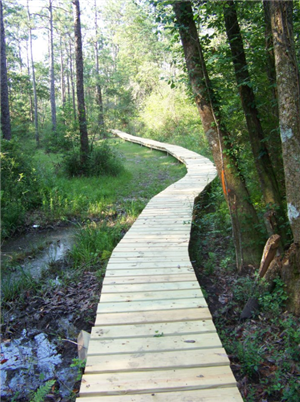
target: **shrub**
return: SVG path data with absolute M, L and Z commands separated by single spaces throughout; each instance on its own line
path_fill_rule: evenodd
M 68 177 L 81 176 L 83 175 L 88 176 L 98 176 L 105 175 L 116 176 L 122 171 L 123 167 L 120 159 L 114 150 L 105 142 L 104 142 L 99 146 L 94 147 L 90 152 L 88 156 L 88 161 L 87 166 L 83 167 L 80 162 L 80 151 L 77 149 L 71 152 L 66 155 L 63 161 L 63 169 Z
M 7 141 L 3 139 L 1 154 L 1 168 L 2 188 L 1 193 L 2 215 L 2 235 L 5 237 L 15 230 L 19 224 L 22 224 L 25 216 L 25 212 L 32 209 L 41 204 L 41 197 L 39 192 L 40 184 L 40 177 L 32 161 L 31 155 L 23 151 L 16 140 Z

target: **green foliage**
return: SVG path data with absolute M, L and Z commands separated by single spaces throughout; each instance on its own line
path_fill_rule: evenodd
M 14 272 L 8 274 L 3 277 L 1 283 L 1 298 L 3 302 L 7 302 L 13 300 L 17 297 L 19 297 L 22 291 L 26 290 L 28 291 L 34 289 L 38 289 L 39 285 L 38 281 L 34 278 L 32 276 L 29 272 L 25 272 L 21 266 L 18 266 Z
M 76 242 L 69 254 L 75 268 L 88 266 L 96 270 L 102 270 L 104 267 L 106 262 L 109 258 L 114 248 L 122 238 L 122 225 L 109 226 L 107 223 L 98 224 L 92 223 L 81 229 L 76 236 Z
M 258 297 L 261 309 L 267 313 L 271 313 L 275 316 L 280 313 L 281 309 L 285 302 L 288 298 L 285 288 L 284 282 L 278 277 L 274 279 L 275 287 L 272 292 L 267 291 L 260 294 Z M 262 283 L 263 285 L 263 280 Z
M 44 385 L 40 386 L 36 392 L 35 392 L 31 398 L 30 402 L 42 402 L 44 401 L 46 396 L 49 392 L 53 386 L 56 382 L 55 380 L 48 380 Z
M 41 197 L 39 193 L 40 183 L 41 178 L 38 173 L 37 169 L 32 161 L 32 155 L 19 145 L 17 140 L 6 141 L 2 139 L 1 162 L 1 168 L 2 188 L 1 193 L 2 215 L 2 236 L 6 237 L 20 225 L 24 223 L 25 213 L 29 210 L 35 208 L 41 204 Z
M 106 175 L 113 176 L 117 176 L 123 169 L 121 161 L 117 154 L 106 142 L 102 142 L 100 146 L 95 146 L 90 152 L 88 156 L 88 161 L 87 166 L 83 169 L 80 159 L 80 152 L 77 148 L 65 155 L 63 162 L 63 169 L 68 177 L 81 176 L 83 175 L 88 176 L 101 176 Z
M 78 358 L 74 358 L 73 360 L 72 358 L 72 365 L 71 363 L 70 367 L 74 367 L 77 368 L 78 372 L 77 374 L 76 381 L 79 381 L 81 379 L 84 368 L 85 370 L 86 360 L 82 360 Z

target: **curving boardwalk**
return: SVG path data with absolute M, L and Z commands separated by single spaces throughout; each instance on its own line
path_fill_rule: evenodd
M 208 308 L 199 286 L 189 258 L 188 248 L 194 199 L 215 176 L 217 171 L 208 159 L 181 147 L 136 137 L 114 129 L 113 133 L 126 140 L 144 145 L 148 147 L 165 151 L 185 163 L 187 170 L 186 176 L 160 193 L 151 200 L 126 235 L 114 250 L 108 264 L 101 294 L 96 321 L 91 335 L 85 372 L 82 379 L 79 400 L 95 402 L 156 402 L 242 401 L 235 379 L 229 366 L 229 361 L 217 334 Z

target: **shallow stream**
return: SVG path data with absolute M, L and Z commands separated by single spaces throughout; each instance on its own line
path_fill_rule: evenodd
M 59 391 L 63 401 L 68 401 L 78 374 L 78 369 L 64 363 L 58 347 L 59 343 L 56 337 L 51 337 L 47 334 L 35 328 L 24 329 L 19 337 L 10 336 L 8 332 L 2 337 L 1 348 L 1 398 L 7 401 L 32 400 L 33 392 L 48 380 L 59 378 Z M 49 264 L 64 258 L 67 252 L 73 245 L 77 228 L 71 227 L 64 227 L 53 230 L 39 231 L 36 227 L 36 232 L 27 234 L 18 238 L 5 242 L 2 247 L 1 263 L 14 258 L 20 259 L 19 264 L 23 272 L 28 273 L 35 279 L 39 279 L 41 272 L 46 270 Z M 65 333 L 70 339 L 77 339 L 77 329 L 72 323 L 72 314 L 64 318 L 56 318 Z M 2 275 L 2 280 L 10 278 L 11 284 L 19 276 L 18 268 L 11 272 L 5 269 Z M 14 322 L 14 311 L 5 311 L 3 321 Z

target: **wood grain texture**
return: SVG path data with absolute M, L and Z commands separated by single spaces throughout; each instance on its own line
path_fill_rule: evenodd
M 195 153 L 177 146 L 137 137 L 115 130 L 114 133 L 125 140 L 169 153 L 187 166 L 187 173 L 185 177 L 167 188 L 151 200 L 128 232 L 114 250 L 108 263 L 98 306 L 95 325 L 91 334 L 85 372 L 82 379 L 79 401 L 88 402 L 151 402 L 238 402 L 242 401 L 229 365 L 229 360 L 221 343 L 189 258 L 188 250 L 194 199 L 216 175 L 216 170 L 209 160 Z

